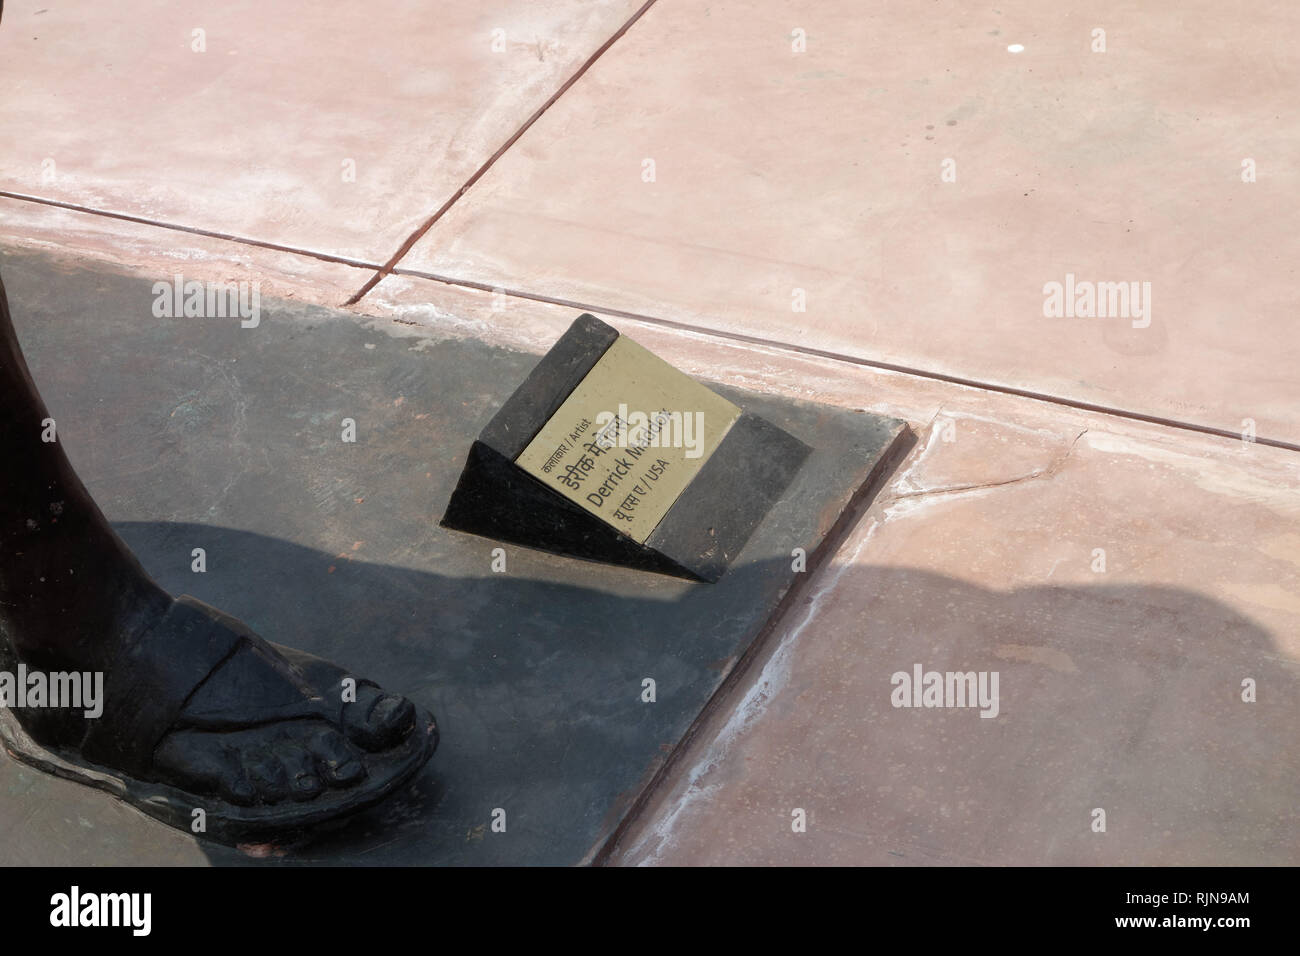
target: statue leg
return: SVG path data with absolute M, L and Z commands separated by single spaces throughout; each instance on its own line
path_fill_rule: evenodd
M 0 283 L 0 705 L 0 735 L 9 753 L 38 767 L 108 790 L 170 824 L 189 829 L 193 810 L 204 809 L 208 835 L 235 841 L 299 829 L 364 808 L 399 788 L 427 761 L 438 741 L 433 718 L 405 699 L 311 655 L 268 643 L 237 620 L 190 597 L 173 598 L 156 585 L 113 530 L 73 470 L 20 350 L 4 289 Z M 17 691 L 16 682 L 49 673 L 78 676 L 98 698 L 78 705 Z
M 148 576 L 105 519 L 72 468 L 20 350 L 2 281 L 0 285 L 0 630 L 23 659 L 33 663 L 52 663 L 103 671 L 145 621 L 164 612 L 171 600 Z

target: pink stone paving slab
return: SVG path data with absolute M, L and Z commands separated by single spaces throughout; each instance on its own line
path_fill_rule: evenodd
M 656 864 L 1295 864 L 1300 858 L 1300 759 L 1293 744 L 1300 702 L 1300 464 L 1294 453 L 1064 413 L 1053 418 L 1011 399 L 988 402 L 985 415 L 941 414 L 899 476 L 875 504 L 800 609 L 712 714 L 608 859 L 617 865 Z M 980 708 L 895 707 L 895 674 L 925 671 L 999 673 L 997 716 L 982 718 Z
M 1006 6 L 962 2 L 868 5 L 836 0 L 793 8 L 776 0 L 700 4 L 660 0 L 400 262 L 402 268 L 788 343 L 1217 428 L 1300 444 L 1300 341 L 1291 331 L 1300 236 L 1286 212 L 1300 200 L 1300 127 L 1289 92 L 1300 86 L 1300 7 L 1288 2 L 1260 2 L 1245 16 L 1210 0 Z M 1110 317 L 1045 317 L 1048 283 L 1092 283 L 1150 283 L 1150 308 Z
M 447 201 L 634 13 L 643 0 L 506 0 L 429 4 L 398 0 L 329 5 L 301 0 L 250 0 L 55 4 L 34 0 L 7 0 L 0 36 L 6 91 L 0 106 L 0 189 L 359 260 L 385 262 L 421 223 Z

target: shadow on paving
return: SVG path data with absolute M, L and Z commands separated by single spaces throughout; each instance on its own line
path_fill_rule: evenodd
M 664 787 L 645 828 L 634 827 L 608 857 L 616 864 L 722 864 L 1242 866 L 1293 865 L 1300 859 L 1300 750 L 1294 745 L 1300 720 L 1300 671 L 1269 633 L 1224 603 L 1182 588 L 1123 585 L 1026 587 L 1004 593 L 914 568 L 858 565 L 843 572 L 827 605 L 793 643 L 745 675 Z M 999 672 L 998 716 L 981 719 L 977 709 L 894 707 L 891 676 L 919 665 L 927 672 Z M 807 812 L 807 832 L 793 836 L 790 815 L 795 806 Z M 1105 811 L 1106 832 L 1092 832 L 1097 807 Z M 1242 700 L 1246 679 L 1255 682 L 1256 702 Z
M 1300 796 L 1291 732 L 1300 717 L 1300 685 L 1267 634 L 1224 604 L 1178 589 L 1122 586 L 1036 587 L 1003 594 L 916 569 L 863 566 L 845 570 L 835 588 L 862 606 L 857 628 L 803 632 L 784 687 L 769 687 L 751 738 L 729 753 L 710 811 L 690 825 L 736 853 L 734 863 L 763 862 L 789 838 L 789 804 L 810 811 L 809 861 L 818 858 L 817 841 L 831 839 L 844 851 L 866 832 L 861 861 L 1104 864 L 1249 864 L 1294 862 L 1297 846 L 1290 815 Z M 269 639 L 309 650 L 408 696 L 436 714 L 444 737 L 432 761 L 411 786 L 379 806 L 265 862 L 202 840 L 197 843 L 215 865 L 571 864 L 611 831 L 649 773 L 643 754 L 666 756 L 729 660 L 709 661 L 712 594 L 702 585 L 669 602 L 501 573 L 466 579 L 348 560 L 261 535 L 210 526 L 128 522 L 117 529 L 168 589 L 195 595 L 238 615 Z M 920 664 L 928 671 L 998 671 L 998 717 L 982 720 L 975 709 L 898 709 L 891 705 L 891 675 Z M 237 571 L 196 576 L 172 559 L 200 541 Z M 131 811 L 132 862 L 150 862 L 151 843 L 169 830 Z M 752 565 L 735 569 L 737 588 L 771 570 Z M 1107 810 L 1107 835 L 1089 830 L 1095 806 Z M 1257 681 L 1259 702 L 1242 703 L 1241 680 Z M 640 700 L 645 676 L 657 680 L 656 703 Z M 506 809 L 506 833 L 491 832 L 491 814 Z M 738 692 L 754 685 L 751 669 Z
M 575 864 L 614 823 L 651 768 L 646 764 L 667 754 L 728 665 L 726 633 L 709 616 L 719 608 L 715 587 L 696 585 L 672 602 L 505 574 L 462 578 L 344 559 L 262 535 L 211 526 L 123 522 L 116 529 L 164 587 L 175 593 L 190 593 L 239 617 L 268 639 L 312 652 L 407 696 L 436 715 L 443 740 L 430 765 L 408 791 L 284 857 L 286 861 L 380 864 Z M 193 575 L 184 560 L 192 546 L 203 547 L 230 569 Z M 730 586 L 744 593 L 766 569 L 748 564 L 729 573 Z M 241 852 L 204 843 L 213 861 L 229 863 L 246 859 Z M 489 822 L 496 807 L 506 809 L 506 834 L 492 833 Z M 656 702 L 642 702 L 643 678 L 656 680 Z

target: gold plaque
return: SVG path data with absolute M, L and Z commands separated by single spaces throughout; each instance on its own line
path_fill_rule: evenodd
M 619 336 L 515 461 L 521 468 L 640 544 L 644 542 L 713 453 L 741 413 L 740 408 L 684 374 L 623 335 Z

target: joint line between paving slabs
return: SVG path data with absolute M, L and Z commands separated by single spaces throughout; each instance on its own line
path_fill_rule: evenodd
M 397 265 L 413 247 L 467 191 L 471 189 L 535 122 L 547 111 L 595 64 L 598 59 L 646 13 L 657 0 L 647 0 L 642 6 L 580 66 L 578 70 L 553 93 L 541 107 L 532 114 L 506 142 L 493 153 L 453 195 L 430 217 L 412 233 L 397 251 L 361 289 L 345 302 L 344 306 L 354 306 L 386 276 L 394 271 Z
M 203 237 L 234 242 L 268 250 L 307 257 L 326 262 L 367 269 L 381 268 L 377 263 L 291 246 L 176 223 L 172 223 L 48 198 L 0 190 L 0 197 L 63 209 L 100 217 L 170 230 Z
M 503 295 L 613 317 L 622 318 L 660 327 L 885 371 L 1072 408 L 1077 410 L 1238 441 L 1243 441 L 1242 434 L 1231 430 L 1153 415 L 979 380 L 771 339 L 698 325 L 526 291 L 509 289 L 493 284 L 461 279 L 410 269 L 395 268 L 392 274 L 425 279 L 457 287 Z M 1256 435 L 1251 443 L 1300 453 L 1300 444 Z

